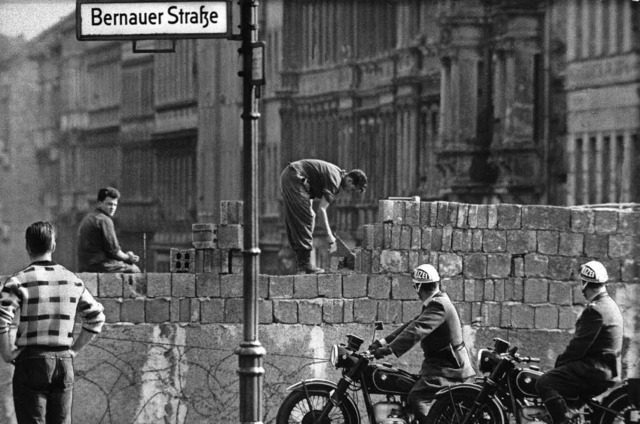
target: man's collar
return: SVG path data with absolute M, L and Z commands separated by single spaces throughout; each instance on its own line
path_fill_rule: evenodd
M 30 264 L 30 265 L 43 266 L 51 266 L 56 265 L 58 264 L 54 262 L 49 260 L 43 260 L 39 261 L 35 261 Z
M 590 303 L 603 296 L 608 295 L 607 291 L 605 290 L 596 293 L 588 299 L 587 298 L 587 303 Z
M 442 292 L 439 290 L 438 290 L 435 292 L 426 299 L 423 301 L 423 305 L 425 306 L 435 297 Z
M 96 212 L 102 214 L 111 219 L 113 219 L 112 216 L 111 216 L 100 208 L 98 207 L 95 208 Z

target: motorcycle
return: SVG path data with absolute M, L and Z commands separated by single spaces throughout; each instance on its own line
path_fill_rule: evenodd
M 301 381 L 289 387 L 290 394 L 285 398 L 278 411 L 276 423 L 326 424 L 331 423 L 357 424 L 361 422 L 359 410 L 350 391 L 356 392 L 362 391 L 368 422 L 372 424 L 407 424 L 412 422 L 413 417 L 407 406 L 407 395 L 419 377 L 415 375 L 386 363 L 372 363 L 374 356 L 368 352 L 358 352 L 363 342 L 362 338 L 352 335 L 347 335 L 347 344 L 332 345 L 330 361 L 333 366 L 343 370 L 341 378 L 337 384 L 324 379 L 311 379 Z M 374 402 L 371 395 L 385 395 L 383 400 Z
M 536 390 L 536 381 L 542 374 L 537 366 L 529 364 L 540 362 L 538 358 L 518 355 L 516 347 L 511 347 L 507 341 L 495 337 L 493 349 L 481 349 L 478 353 L 477 369 L 483 376 L 477 377 L 475 383 L 465 383 L 451 386 L 438 392 L 426 418 L 429 424 L 508 424 L 512 422 L 516 424 L 536 424 L 551 423 L 551 419 Z M 594 399 L 583 399 L 567 400 L 568 406 L 577 410 L 578 414 L 572 419 L 571 424 L 611 424 L 615 423 L 636 424 L 640 422 L 639 396 L 640 388 L 640 379 L 629 379 L 613 390 L 601 401 Z

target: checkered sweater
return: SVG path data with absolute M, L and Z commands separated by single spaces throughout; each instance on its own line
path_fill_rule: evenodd
M 10 277 L 0 292 L 0 334 L 8 331 L 18 312 L 19 316 L 18 330 L 15 343 L 18 347 L 31 345 L 62 346 L 72 347 L 73 342 L 73 331 L 77 313 L 82 320 L 82 327 L 87 331 L 99 334 L 105 321 L 102 305 L 96 301 L 86 288 L 82 280 L 62 266 L 50 261 L 33 262 L 29 267 Z

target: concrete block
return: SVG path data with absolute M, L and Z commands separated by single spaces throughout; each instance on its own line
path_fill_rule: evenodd
M 242 323 L 244 320 L 244 299 L 238 298 L 230 298 L 225 300 L 225 323 Z
M 522 255 L 512 255 L 511 264 L 512 271 L 511 271 L 513 276 L 516 277 L 524 277 L 525 275 L 524 264 L 524 256 Z
M 462 325 L 470 325 L 473 319 L 471 304 L 466 303 L 456 302 L 454 305 L 459 315 L 460 320 Z
M 584 252 L 587 257 L 598 258 L 606 258 L 608 254 L 609 248 L 609 240 L 607 235 L 601 234 L 585 234 L 584 245 Z
M 383 248 L 384 244 L 384 228 L 382 224 L 375 224 L 373 225 L 374 229 L 374 236 L 372 249 L 376 250 L 380 250 Z
M 136 273 L 134 274 L 124 274 L 122 275 L 124 282 L 124 297 L 134 298 L 139 297 L 145 297 L 147 294 L 147 274 L 143 273 Z
M 243 249 L 243 226 L 238 224 L 230 224 L 228 225 L 222 225 L 218 226 L 218 249 Z
M 202 323 L 225 323 L 225 310 L 224 299 L 220 298 L 216 298 L 214 299 L 200 299 L 200 307 L 201 319 Z
M 422 306 L 421 302 L 418 300 L 410 300 L 402 301 L 402 322 L 407 322 L 412 320 L 418 316 L 421 312 Z
M 367 275 L 357 274 L 347 274 L 343 276 L 343 296 L 346 298 L 359 298 L 367 296 Z
M 389 299 L 391 296 L 391 280 L 389 276 L 385 275 L 369 275 L 368 278 L 368 285 L 367 294 L 369 298 L 374 299 Z
M 318 296 L 328 298 L 342 298 L 342 274 L 320 274 L 317 276 L 318 280 Z
M 260 274 L 258 277 L 258 294 L 261 299 L 267 299 L 269 296 L 269 277 L 268 275 Z
M 259 324 L 269 324 L 273 323 L 273 301 L 260 299 L 259 302 Z
M 420 220 L 421 206 L 420 202 L 416 201 L 407 201 L 405 204 L 405 217 L 404 224 L 410 226 L 420 226 Z
M 463 273 L 466 278 L 486 278 L 487 266 L 487 257 L 485 254 L 477 253 L 473 253 L 468 255 L 463 258 Z
M 429 226 L 431 223 L 430 216 L 431 218 L 431 210 L 432 202 L 420 202 L 420 221 L 419 225 L 422 226 Z
M 511 255 L 508 254 L 492 253 L 487 255 L 487 276 L 490 278 L 506 278 L 510 276 L 511 270 Z
M 378 302 L 377 320 L 381 321 L 384 323 L 402 323 L 402 301 L 396 300 L 382 300 Z
M 458 228 L 467 228 L 469 227 L 468 223 L 469 211 L 469 204 L 459 204 L 458 206 L 456 224 L 454 225 Z
M 421 249 L 424 250 L 432 250 L 432 238 L 433 228 L 424 226 L 421 229 Z
M 507 251 L 512 254 L 524 254 L 536 251 L 537 245 L 536 232 L 532 230 L 512 230 L 507 232 Z
M 76 276 L 81 279 L 84 283 L 86 289 L 95 297 L 97 297 L 99 293 L 98 288 L 98 273 L 76 273 Z M 4 283 L 8 278 L 0 277 L 0 283 Z M 139 275 L 144 277 L 144 274 L 131 274 L 131 276 L 137 276 Z M 146 291 L 146 277 L 145 279 L 145 293 Z
M 537 231 L 537 249 L 538 253 L 550 255 L 554 255 L 558 254 L 559 248 L 559 233 L 556 231 Z
M 437 205 L 437 219 L 436 224 L 439 228 L 449 224 L 449 202 L 439 201 L 434 203 L 438 204 Z
M 371 250 L 375 248 L 375 228 L 373 224 L 367 224 L 363 226 L 363 238 L 361 248 L 364 250 Z
M 172 281 L 172 297 L 195 297 L 196 293 L 195 274 L 187 273 L 175 273 L 171 275 Z
M 381 251 L 379 250 L 375 250 L 371 252 L 371 272 L 372 274 L 376 274 L 380 272 L 381 256 Z
M 118 298 L 123 297 L 123 283 L 122 274 L 118 273 L 104 273 L 100 274 L 99 273 L 98 282 L 99 287 L 98 292 L 98 296 L 102 298 L 112 297 L 116 297 Z
M 191 248 L 190 249 L 186 249 L 170 248 L 170 273 L 196 273 L 196 260 L 197 258 L 195 249 Z
M 571 213 L 569 209 L 563 207 L 535 205 L 522 206 L 522 229 L 545 230 L 569 231 L 571 224 Z
M 147 273 L 147 293 L 148 297 L 167 297 L 171 296 L 171 274 L 167 273 Z
M 469 225 L 473 228 L 485 229 L 488 228 L 489 205 L 477 205 L 477 215 L 475 221 L 475 226 L 471 225 L 472 220 Z M 472 215 L 470 213 L 470 220 L 472 219 Z
M 220 224 L 224 225 L 233 224 L 243 224 L 244 222 L 243 216 L 244 202 L 237 200 L 224 200 L 220 202 Z
M 242 274 L 244 270 L 244 256 L 241 250 L 237 249 L 231 249 L 229 252 L 229 273 L 236 274 Z
M 205 273 L 201 273 L 195 275 L 196 293 L 197 297 L 220 297 L 221 293 L 220 282 L 220 274 Z
M 593 210 L 589 209 L 574 208 L 570 210 L 571 220 L 571 231 L 581 233 L 595 233 L 595 215 Z
M 559 322 L 559 308 L 554 305 L 544 305 L 535 307 L 534 312 L 534 328 L 539 329 L 557 329 Z
M 407 202 L 403 201 L 395 200 L 393 203 L 393 223 L 396 225 L 405 225 L 405 211 Z
M 579 233 L 559 232 L 559 243 L 558 254 L 565 256 L 570 256 L 574 257 L 583 255 L 584 251 L 584 234 Z
M 192 237 L 193 247 L 197 249 L 205 249 L 203 248 L 213 249 L 217 248 L 217 225 L 210 223 L 196 223 L 192 225 Z
M 485 279 L 484 282 L 483 301 L 494 301 L 495 299 L 495 280 L 491 279 Z
M 609 258 L 625 258 L 627 257 L 638 256 L 638 246 L 640 241 L 638 237 L 634 236 L 618 234 L 613 234 L 608 237 L 609 240 L 608 253 Z
M 201 322 L 200 307 L 201 300 L 198 298 L 189 298 L 190 306 L 190 315 L 189 322 L 195 323 L 196 322 Z
M 501 319 L 502 307 L 499 303 L 493 302 L 482 302 L 481 307 L 482 325 L 489 327 L 498 327 L 501 323 Z
M 606 267 L 609 278 L 609 282 L 617 282 L 621 281 L 622 261 L 619 259 L 606 259 L 600 258 L 599 261 Z M 580 265 L 582 264 L 577 264 Z
M 338 324 L 343 323 L 343 319 L 344 301 L 340 299 L 326 299 L 322 305 L 322 312 L 323 322 L 330 324 Z
M 439 251 L 443 250 L 443 246 L 442 242 L 443 238 L 443 229 L 441 228 L 432 228 L 431 235 L 431 249 L 429 250 L 435 251 Z
M 396 250 L 400 250 L 401 248 L 402 232 L 402 226 L 400 225 L 394 225 L 391 231 L 391 249 Z
M 478 228 L 478 209 L 479 205 L 475 204 L 469 204 L 467 210 L 467 227 L 471 228 L 473 229 Z
M 535 316 L 535 312 L 534 308 L 528 305 L 524 304 L 515 304 L 511 309 L 511 321 L 514 327 L 517 328 L 531 329 L 534 328 Z
M 437 268 L 441 278 L 452 277 L 461 274 L 463 271 L 463 260 L 461 256 L 455 253 L 441 253 L 439 257 Z
M 391 277 L 391 299 L 398 300 L 411 300 L 417 298 L 412 282 L 411 275 L 396 275 Z
M 573 274 L 577 267 L 576 259 L 574 258 L 562 256 L 549 256 L 548 259 L 547 277 L 551 279 L 556 280 L 564 281 L 573 279 Z
M 635 284 L 640 283 L 640 264 L 634 259 L 626 258 L 622 260 L 621 275 L 621 280 L 626 283 L 631 283 Z
M 423 263 L 422 261 L 421 263 L 422 252 L 414 250 L 412 250 L 407 252 L 408 262 L 408 270 L 412 270 L 414 269 Z
M 124 299 L 121 304 L 121 320 L 124 322 L 139 324 L 145 323 L 145 298 L 136 298 L 134 299 Z
M 298 323 L 298 305 L 296 301 L 288 300 L 273 300 L 274 316 L 274 323 L 291 324 Z
M 601 234 L 609 234 L 617 232 L 618 222 L 617 224 L 618 216 L 618 212 L 615 210 L 594 210 L 595 218 L 595 229 L 596 233 Z
M 303 299 L 312 299 L 318 297 L 318 279 L 317 275 L 313 274 L 303 275 L 294 275 L 294 298 Z
M 479 302 L 483 300 L 484 294 L 484 280 L 466 279 L 465 278 L 463 287 L 464 293 L 464 302 Z
M 483 230 L 481 229 L 473 229 L 472 232 L 472 252 L 481 252 L 483 249 Z
M 464 280 L 462 276 L 458 274 L 458 276 L 447 278 L 441 278 L 441 283 L 442 287 L 448 294 L 452 301 L 464 301 Z
M 422 228 L 418 226 L 417 226 L 408 227 L 411 229 L 411 239 L 409 248 L 412 250 L 420 250 L 422 247 Z
M 190 301 L 194 298 L 180 298 L 179 301 L 179 322 L 183 322 L 186 323 L 191 322 L 192 318 L 192 313 L 191 308 L 192 302 Z M 173 319 L 173 315 L 171 318 Z
M 299 315 L 299 323 L 305 325 L 318 325 L 322 324 L 323 320 L 322 301 L 318 300 L 301 300 L 298 305 Z
M 618 233 L 630 235 L 640 235 L 640 212 L 630 211 L 618 211 Z
M 375 321 L 377 317 L 377 301 L 369 299 L 355 299 L 353 304 L 354 306 L 353 313 L 354 318 L 354 322 L 359 323 L 364 323 L 369 324 Z
M 497 302 L 503 302 L 506 300 L 505 295 L 505 287 L 507 284 L 509 280 L 507 279 L 494 279 L 494 300 Z
M 385 272 L 396 273 L 407 272 L 407 257 L 401 252 L 397 250 L 382 250 L 380 257 L 380 271 Z
M 116 323 L 122 321 L 121 316 L 121 311 L 122 299 L 118 298 L 99 298 L 98 301 L 102 304 L 104 309 L 103 313 L 105 314 L 107 324 L 108 323 Z
M 449 225 L 448 225 L 442 228 L 442 245 L 440 250 L 445 251 L 451 251 L 452 245 L 453 231 L 453 227 Z
M 504 289 L 505 291 L 505 300 L 508 301 L 518 302 L 522 302 L 524 298 L 524 279 L 520 278 L 509 278 L 505 283 Z
M 530 277 L 546 277 L 548 272 L 548 264 L 549 260 L 548 256 L 533 253 L 525 255 L 524 260 L 525 272 L 525 276 Z
M 151 299 L 147 298 L 145 304 L 145 314 L 147 323 L 162 323 L 170 321 L 170 303 L 168 298 L 155 298 Z
M 463 229 L 454 229 L 452 236 L 452 245 L 451 250 L 461 252 L 472 252 L 472 234 L 471 230 Z
M 482 250 L 485 252 L 505 252 L 507 249 L 507 232 L 503 230 L 484 230 L 482 234 Z
M 559 310 L 559 316 L 558 329 L 573 329 L 578 318 L 580 313 L 581 308 L 567 307 L 560 307 Z
M 401 227 L 400 244 L 399 249 L 403 250 L 407 250 L 411 249 L 412 237 L 412 229 L 411 227 L 406 225 L 402 225 Z
M 556 305 L 570 305 L 573 303 L 572 290 L 572 284 L 564 282 L 556 281 L 551 281 L 549 284 L 549 303 Z
M 394 223 L 394 201 L 388 200 L 379 200 L 378 205 L 378 222 L 383 223 Z
M 244 293 L 244 289 L 243 274 L 224 274 L 220 276 L 220 283 L 221 297 L 226 298 L 236 298 L 243 297 Z
M 527 304 L 532 304 L 547 303 L 548 299 L 549 285 L 548 280 L 541 278 L 527 278 L 524 282 L 524 302 Z
M 353 314 L 354 306 L 354 300 L 352 299 L 346 299 L 344 300 L 343 309 L 343 322 L 346 323 L 353 323 L 354 321 L 354 312 Z
M 449 225 L 453 227 L 456 226 L 458 218 L 458 210 L 461 205 L 460 203 L 454 202 L 449 202 L 448 206 L 448 210 L 447 225 Z
M 392 244 L 393 228 L 393 224 L 389 223 L 384 223 L 382 228 L 383 234 L 383 248 L 386 249 L 390 249 Z
M 293 282 L 294 276 L 269 276 L 269 299 L 284 298 L 293 298 L 293 290 L 294 284 Z
M 522 206 L 513 204 L 498 204 L 497 207 L 497 227 L 501 229 L 521 229 L 521 218 Z
M 498 205 L 494 204 L 490 205 L 486 205 L 487 217 L 487 224 L 486 228 L 491 229 L 496 228 L 498 225 Z

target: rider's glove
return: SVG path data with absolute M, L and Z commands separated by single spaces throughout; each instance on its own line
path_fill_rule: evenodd
M 385 347 L 381 347 L 377 349 L 373 352 L 373 354 L 376 359 L 380 359 L 393 353 L 390 347 L 386 346 Z
M 381 347 L 382 347 L 382 345 L 379 340 L 375 340 L 374 342 L 369 345 L 368 350 L 369 352 L 373 352 Z

